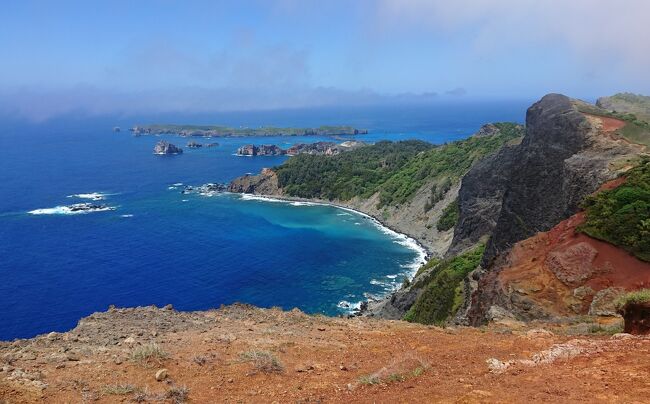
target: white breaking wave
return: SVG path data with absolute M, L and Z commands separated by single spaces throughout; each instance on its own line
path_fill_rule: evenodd
M 69 215 L 90 213 L 97 212 L 112 211 L 116 209 L 116 208 L 108 206 L 103 206 L 95 208 L 81 209 L 75 209 L 75 205 L 71 205 L 69 206 L 58 206 L 51 208 L 36 209 L 28 212 L 29 214 L 36 215 Z
M 66 197 L 71 198 L 89 199 L 95 201 L 104 200 L 109 194 L 98 192 L 94 192 L 90 193 L 84 193 L 69 195 Z
M 124 215 L 120 215 L 120 217 L 125 218 L 129 218 L 135 216 L 132 214 L 122 214 Z
M 354 302 L 350 302 L 345 300 L 341 300 L 343 301 L 338 302 L 337 307 L 346 311 L 350 313 L 357 311 L 361 308 L 362 301 Z

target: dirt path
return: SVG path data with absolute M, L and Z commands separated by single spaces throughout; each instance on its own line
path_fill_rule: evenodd
M 635 337 L 624 338 L 563 336 L 541 331 L 495 327 L 489 329 L 455 328 L 442 329 L 406 323 L 367 319 L 340 319 L 305 315 L 298 311 L 263 310 L 246 306 L 231 306 L 215 311 L 187 313 L 154 308 L 114 309 L 85 318 L 76 329 L 64 334 L 50 334 L 33 339 L 0 344 L 0 403 L 47 402 L 165 402 L 286 403 L 346 402 L 354 403 L 475 402 L 650 402 L 650 339 Z M 130 356 L 149 348 L 149 358 L 138 362 Z M 152 343 L 166 354 L 156 360 Z M 156 380 L 156 374 L 164 367 L 167 377 Z

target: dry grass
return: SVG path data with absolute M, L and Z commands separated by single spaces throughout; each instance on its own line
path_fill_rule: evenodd
M 280 372 L 284 372 L 284 366 L 276 356 L 270 352 L 259 350 L 252 350 L 241 353 L 240 356 L 241 360 L 245 362 L 251 362 L 256 370 L 266 373 Z
M 178 404 L 186 402 L 188 398 L 189 394 L 189 389 L 185 386 L 175 386 L 168 390 L 165 395 L 166 398 L 171 400 L 173 404 Z
M 136 363 L 143 366 L 147 367 L 151 367 L 154 365 L 160 365 L 162 361 L 168 358 L 169 356 L 160 346 L 154 343 L 150 343 L 145 345 L 139 346 L 133 349 L 131 353 L 131 360 Z
M 363 376 L 359 379 L 359 384 L 370 385 L 394 382 L 401 382 L 412 377 L 417 377 L 421 375 L 430 367 L 429 363 L 414 353 L 408 353 L 395 359 L 388 365 L 369 375 Z
M 102 395 L 125 395 L 138 392 L 141 390 L 139 388 L 133 385 L 127 384 L 119 384 L 117 385 L 110 385 L 104 386 L 101 390 Z

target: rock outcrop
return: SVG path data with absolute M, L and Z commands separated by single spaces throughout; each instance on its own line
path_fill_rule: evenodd
M 476 163 L 463 178 L 458 196 L 459 212 L 459 218 L 450 247 L 447 251 L 446 256 L 454 256 L 475 245 L 481 241 L 485 241 L 492 234 L 500 214 L 503 196 L 515 162 L 517 151 L 517 145 L 509 145 L 504 147 L 498 152 Z
M 182 154 L 183 150 L 175 145 L 165 141 L 161 139 L 154 147 L 153 153 L 157 155 L 169 155 Z
M 604 136 L 578 108 L 580 102 L 558 94 L 549 94 L 528 109 L 526 121 L 526 134 L 517 149 L 503 195 L 502 205 L 496 225 L 487 247 L 482 266 L 488 267 L 497 255 L 506 251 L 516 242 L 527 238 L 541 231 L 547 231 L 561 221 L 576 213 L 585 197 L 598 189 L 601 184 L 616 177 L 618 173 L 610 163 L 638 154 L 640 149 L 620 139 Z
M 272 169 L 264 168 L 259 175 L 247 175 L 237 178 L 230 183 L 228 187 L 229 192 L 252 194 L 259 194 L 273 196 L 281 196 L 283 192 L 279 189 L 277 174 Z

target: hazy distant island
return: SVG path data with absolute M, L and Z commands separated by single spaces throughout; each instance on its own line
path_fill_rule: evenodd
M 250 128 L 246 127 L 235 128 L 215 125 L 186 125 L 164 124 L 151 124 L 153 125 L 135 126 L 129 129 L 135 136 L 146 135 L 150 135 L 171 134 L 186 137 L 232 137 L 263 136 L 344 136 L 364 134 L 369 132 L 364 129 L 359 129 L 349 126 L 321 126 L 317 128 L 289 128 L 267 127 Z

